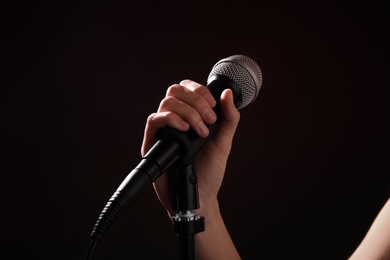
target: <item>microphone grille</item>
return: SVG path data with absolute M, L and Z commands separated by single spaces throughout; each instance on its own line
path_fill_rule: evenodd
M 213 67 L 208 77 L 208 82 L 213 76 L 220 75 L 228 77 L 236 83 L 240 89 L 242 93 L 242 102 L 238 109 L 241 109 L 255 100 L 259 92 L 262 82 L 262 74 L 260 68 L 255 61 L 248 57 L 243 55 L 234 55 L 227 58 L 221 60 L 216 63 Z

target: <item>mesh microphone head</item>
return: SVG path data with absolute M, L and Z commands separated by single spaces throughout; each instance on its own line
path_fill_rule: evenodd
M 246 56 L 242 55 L 234 55 L 227 58 L 221 60 L 216 63 L 212 69 L 208 77 L 208 81 L 215 76 L 220 75 L 225 76 L 234 81 L 238 86 L 242 93 L 242 102 L 238 109 L 242 108 L 249 104 L 255 100 L 259 92 L 262 82 L 262 74 L 260 69 L 256 62 Z

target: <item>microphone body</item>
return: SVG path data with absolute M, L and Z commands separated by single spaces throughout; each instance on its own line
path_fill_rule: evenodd
M 220 61 L 214 66 L 212 71 L 209 76 L 207 87 L 210 91 L 217 103 L 214 110 L 217 115 L 217 122 L 208 126 L 210 132 L 208 136 L 204 138 L 200 138 L 192 129 L 184 133 L 169 127 L 162 129 L 157 136 L 157 141 L 142 159 L 140 163 L 130 172 L 107 203 L 100 215 L 90 235 L 91 239 L 100 242 L 111 226 L 122 213 L 129 208 L 136 199 L 151 186 L 154 181 L 172 166 L 175 162 L 192 160 L 205 144 L 213 137 L 217 130 L 220 111 L 219 103 L 222 92 L 226 89 L 232 89 L 234 96 L 234 102 L 237 108 L 241 108 L 252 102 L 256 97 L 260 88 L 262 76 L 257 64 L 247 57 L 240 55 L 236 55 Z M 243 88 L 243 84 L 239 82 L 242 78 L 251 89 Z M 180 208 L 180 205 L 176 204 L 173 208 Z M 195 201 L 198 198 L 190 198 Z M 249 98 L 247 92 L 251 93 Z M 194 206 L 198 203 L 192 203 Z

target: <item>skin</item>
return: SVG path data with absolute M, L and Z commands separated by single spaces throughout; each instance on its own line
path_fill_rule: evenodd
M 197 156 L 197 169 L 199 200 L 201 207 L 196 213 L 205 217 L 206 230 L 195 235 L 195 251 L 197 259 L 241 259 L 229 235 L 220 213 L 217 195 L 222 183 L 226 169 L 226 165 L 232 144 L 232 140 L 241 115 L 234 105 L 232 90 L 225 90 L 221 96 L 220 102 L 221 110 L 220 121 L 217 133 L 206 145 Z M 165 98 L 161 102 L 156 113 L 151 114 L 147 120 L 141 153 L 143 157 L 154 143 L 156 134 L 159 129 L 168 126 L 175 128 L 181 131 L 186 131 L 192 128 L 201 137 L 205 137 L 210 133 L 205 125 L 215 123 L 217 117 L 212 108 L 217 104 L 207 87 L 190 80 L 185 80 L 177 84 L 173 85 L 168 88 Z M 161 202 L 171 217 L 175 214 L 171 209 L 170 203 L 171 199 L 170 192 L 171 192 L 168 174 L 163 174 L 154 184 L 154 188 Z
M 362 260 L 366 259 L 375 260 L 379 260 L 390 259 L 390 199 L 389 199 L 377 216 L 365 237 L 359 246 L 353 254 L 349 259 L 352 260 Z

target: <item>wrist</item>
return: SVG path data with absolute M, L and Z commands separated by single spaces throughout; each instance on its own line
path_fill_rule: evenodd
M 196 213 L 201 216 L 206 218 L 213 219 L 219 216 L 220 216 L 220 212 L 218 200 L 216 199 L 212 201 L 211 201 L 206 204 L 205 202 L 204 205 L 201 204 L 199 209 L 196 210 Z

